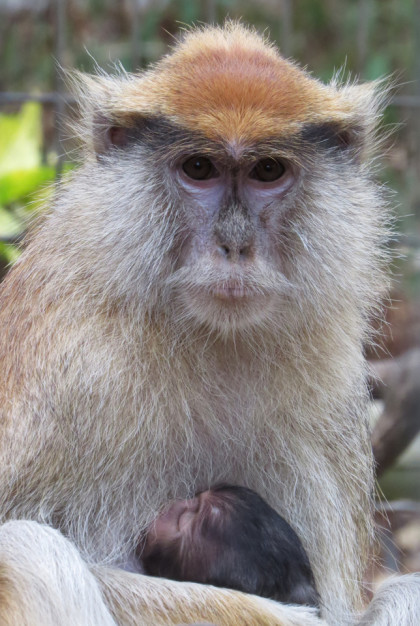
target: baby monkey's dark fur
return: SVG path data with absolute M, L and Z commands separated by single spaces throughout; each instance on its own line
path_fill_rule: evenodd
M 319 607 L 319 598 L 309 560 L 297 535 L 288 523 L 256 493 L 245 487 L 225 485 L 211 488 L 206 494 L 206 500 L 202 503 L 191 524 L 177 536 L 161 537 L 156 528 L 150 548 L 140 555 L 146 573 L 182 581 L 190 581 L 235 589 L 291 604 L 300 604 Z

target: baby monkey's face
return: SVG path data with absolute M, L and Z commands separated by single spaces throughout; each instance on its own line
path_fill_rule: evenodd
M 146 537 L 141 554 L 142 559 L 150 568 L 154 568 L 155 555 L 164 556 L 173 568 L 179 568 L 180 575 L 184 575 L 188 578 L 202 576 L 202 566 L 209 567 L 211 562 L 218 556 L 220 542 L 218 538 L 219 533 L 229 516 L 229 507 L 227 501 L 216 493 L 207 490 L 190 499 L 174 501 L 167 506 L 149 528 Z
M 149 528 L 147 537 L 145 551 L 149 544 L 155 544 L 157 543 L 164 544 L 178 540 L 184 535 L 190 535 L 199 512 L 200 506 L 201 494 L 189 500 L 178 500 L 171 503 L 167 506 Z
M 189 541 L 194 541 L 199 536 L 203 523 L 205 519 L 207 525 L 220 520 L 223 513 L 221 507 L 221 503 L 217 495 L 207 490 L 190 499 L 173 501 L 167 506 L 149 528 L 146 539 L 144 551 L 146 552 L 157 543 L 162 546 L 172 544 L 185 538 Z

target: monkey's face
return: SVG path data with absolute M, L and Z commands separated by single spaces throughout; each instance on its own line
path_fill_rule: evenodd
M 353 216 L 359 212 L 353 201 L 365 186 L 355 154 L 344 133 L 334 124 L 303 125 L 299 131 L 276 136 L 259 142 L 213 139 L 162 118 L 141 118 L 127 131 L 112 127 L 110 135 L 111 151 L 104 161 L 105 167 L 112 169 L 120 191 L 117 202 L 124 203 L 124 219 L 117 231 L 119 249 L 138 249 L 138 254 L 131 261 L 124 276 L 134 274 L 133 280 L 122 282 L 137 288 L 154 309 L 172 317 L 185 331 L 198 325 L 227 335 L 236 331 L 264 328 L 287 334 L 299 332 L 297 324 L 305 324 L 314 309 L 321 314 L 326 310 L 325 302 L 332 303 L 330 293 L 337 294 L 337 285 L 344 285 L 354 250 L 352 239 L 358 235 L 360 224 Z M 103 205 L 108 203 L 104 186 Z
M 176 161 L 171 171 L 181 198 L 180 213 L 184 235 L 177 257 L 176 270 L 170 280 L 177 304 L 192 318 L 222 330 L 241 328 L 264 319 L 278 297 L 284 295 L 288 285 L 282 262 L 282 250 L 277 235 L 296 183 L 296 171 L 288 160 L 274 155 L 262 156 L 237 154 L 198 152 L 192 155 L 184 155 Z
M 280 56 L 259 38 L 234 25 L 227 30 L 187 36 L 185 42 L 148 73 L 119 80 L 100 78 L 90 98 L 94 121 L 93 146 L 104 166 L 94 200 L 110 210 L 108 218 L 120 253 L 118 281 L 112 292 L 135 299 L 140 293 L 148 307 L 179 322 L 184 332 L 197 325 L 226 334 L 241 330 L 268 328 L 272 335 L 290 337 L 311 326 L 323 327 L 334 309 L 361 309 L 360 302 L 370 302 L 372 253 L 382 229 L 377 229 L 379 195 L 364 164 L 379 108 L 374 87 L 323 85 Z

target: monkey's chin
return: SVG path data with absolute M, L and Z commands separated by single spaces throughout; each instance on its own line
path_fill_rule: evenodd
M 204 326 L 224 335 L 235 334 L 236 332 L 249 330 L 267 325 L 272 313 L 272 300 L 268 295 L 252 294 L 244 288 L 232 285 L 222 285 L 206 290 L 187 299 L 184 303 L 188 317 L 200 326 Z

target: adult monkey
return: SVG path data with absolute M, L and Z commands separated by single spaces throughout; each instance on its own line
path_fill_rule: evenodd
M 344 624 L 361 605 L 360 581 L 371 536 L 372 459 L 365 414 L 366 390 L 362 344 L 368 333 L 367 320 L 382 290 L 383 199 L 368 170 L 381 98 L 376 85 L 323 85 L 284 59 L 259 36 L 233 23 L 222 28 L 191 31 L 153 70 L 137 76 L 79 78 L 86 162 L 59 190 L 54 205 L 2 287 L 0 306 L 1 513 L 5 522 L 0 531 L 0 613 L 3 624 L 151 624 L 206 620 L 221 624 L 319 624 L 306 608 L 290 607 L 227 590 L 148 578 L 116 568 L 129 562 L 140 533 L 169 499 L 189 497 L 215 483 L 245 484 L 267 499 L 298 533 L 308 553 L 322 601 L 324 618 L 332 625 Z M 413 626 L 419 611 L 419 578 L 403 578 L 373 601 L 363 623 Z

